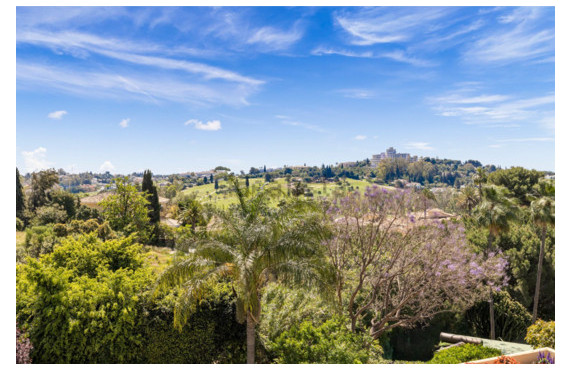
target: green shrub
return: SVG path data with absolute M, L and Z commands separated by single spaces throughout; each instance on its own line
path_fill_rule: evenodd
M 527 333 L 525 339 L 527 343 L 531 345 L 535 348 L 540 348 L 547 347 L 555 349 L 555 321 L 549 321 L 547 322 L 539 319 L 527 329 Z
M 41 255 L 52 252 L 55 245 L 59 242 L 60 238 L 55 233 L 52 227 L 48 226 L 35 226 L 26 228 L 26 234 L 23 254 L 22 258 L 29 256 L 33 258 L 37 258 Z
M 474 344 L 464 344 L 462 345 L 453 347 L 436 352 L 433 358 L 427 363 L 432 364 L 456 364 L 498 356 L 502 354 L 501 350 Z
M 25 226 L 23 221 L 17 217 L 16 218 L 16 230 L 19 231 L 23 231 Z
M 518 302 L 510 297 L 509 292 L 502 291 L 494 294 L 495 326 L 495 332 L 497 337 L 505 341 L 516 342 L 523 342 L 526 335 L 526 330 L 531 323 L 532 317 L 526 308 Z M 489 316 L 489 304 L 486 300 L 478 303 L 466 311 L 462 322 L 464 327 L 460 330 L 464 334 L 480 337 L 488 337 L 490 329 Z
M 90 219 L 85 221 L 84 221 L 81 227 L 82 232 L 86 233 L 90 233 L 96 231 L 100 225 L 96 219 Z
M 165 299 L 160 302 L 154 301 L 145 304 L 145 315 L 141 325 L 145 342 L 143 346 L 142 361 L 148 363 L 246 363 L 246 331 L 245 324 L 239 324 L 235 318 L 236 314 L 231 289 L 228 285 L 220 284 L 210 291 L 209 296 L 196 306 L 188 321 L 181 332 L 174 328 L 173 321 L 174 294 L 171 300 Z
M 112 230 L 108 221 L 105 221 L 98 227 L 97 232 L 98 237 L 103 240 L 108 240 L 116 237 L 116 233 Z
M 301 363 L 332 363 L 337 364 L 370 363 L 380 362 L 382 355 L 381 347 L 366 333 L 357 334 L 351 332 L 347 329 L 343 320 L 335 317 L 316 327 L 309 320 L 281 334 L 277 339 L 269 344 L 269 350 L 276 363 L 296 364 Z
M 58 205 L 52 205 L 48 206 L 43 206 L 36 209 L 34 218 L 32 220 L 32 224 L 38 226 L 51 224 L 58 223 L 65 223 L 68 217 L 67 213 L 63 207 Z
M 33 346 L 32 357 L 33 363 L 124 363 L 140 361 L 144 339 L 138 327 L 141 320 L 140 294 L 152 283 L 152 272 L 145 262 L 141 246 L 136 244 L 129 238 L 103 242 L 92 234 L 74 239 L 70 237 L 63 240 L 53 253 L 44 255 L 37 260 L 31 259 L 28 263 L 17 266 L 17 320 L 29 334 Z
M 66 237 L 68 234 L 68 229 L 66 225 L 64 224 L 59 223 L 53 225 L 53 230 L 56 236 L 59 237 Z

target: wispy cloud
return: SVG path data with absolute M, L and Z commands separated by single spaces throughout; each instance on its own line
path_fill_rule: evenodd
M 268 50 L 281 50 L 289 48 L 303 36 L 303 32 L 296 26 L 291 29 L 286 31 L 277 29 L 273 27 L 268 26 L 257 29 L 247 41 L 247 44 L 257 44 L 261 45 Z
M 430 146 L 430 143 L 424 142 L 409 142 L 405 144 L 405 146 L 408 150 L 409 149 L 417 150 L 428 151 L 434 150 L 434 148 Z
M 449 14 L 450 10 L 447 8 L 431 7 L 413 8 L 405 7 L 407 8 L 369 8 L 361 9 L 355 12 L 340 12 L 335 16 L 335 20 L 340 27 L 350 35 L 350 42 L 355 45 L 367 45 L 402 42 L 408 41 L 418 33 L 428 29 L 429 25 Z
M 56 66 L 33 64 L 17 61 L 17 74 L 18 88 L 31 88 L 37 90 L 42 88 L 55 89 L 76 95 L 91 96 L 103 98 L 123 98 L 143 100 L 149 102 L 156 103 L 161 100 L 188 103 L 204 106 L 209 105 L 228 105 L 237 106 L 249 104 L 247 98 L 257 90 L 256 86 L 224 82 L 210 83 L 191 83 L 182 78 L 175 79 L 159 75 L 152 77 L 136 74 L 124 74 L 109 72 L 96 72 Z
M 362 141 L 368 138 L 367 137 L 366 135 L 357 135 L 353 138 L 356 140 Z
M 327 131 L 321 127 L 316 125 L 309 124 L 295 120 L 290 117 L 282 115 L 275 115 L 275 117 L 279 119 L 283 125 L 285 125 L 299 127 L 303 128 L 307 130 L 323 133 Z
M 549 61 L 554 54 L 554 45 L 555 33 L 554 26 L 547 26 L 536 21 L 542 12 L 553 11 L 534 7 L 521 7 L 515 9 L 510 13 L 497 18 L 500 26 L 491 31 L 485 33 L 469 47 L 465 53 L 464 58 L 469 62 L 512 63 L 512 62 L 533 60 L 537 61 L 544 60 Z
M 185 122 L 185 125 L 192 125 L 196 128 L 195 129 L 207 131 L 217 131 L 222 129 L 221 124 L 222 123 L 218 120 L 209 121 L 205 123 L 199 120 L 195 119 L 192 119 Z
M 66 115 L 68 112 L 64 110 L 59 110 L 61 111 L 55 111 L 48 114 L 48 118 L 58 120 L 62 119 L 64 115 Z
M 553 142 L 555 138 L 551 137 L 535 137 L 531 138 L 518 138 L 500 139 L 496 141 L 503 143 L 514 142 Z
M 375 92 L 371 90 L 365 89 L 351 88 L 353 89 L 341 89 L 334 91 L 337 93 L 345 97 L 355 99 L 370 99 L 376 96 Z
M 388 59 L 416 66 L 424 67 L 435 66 L 437 63 L 420 58 L 407 55 L 403 50 L 396 50 L 389 52 L 358 51 L 353 51 L 345 49 L 324 47 L 320 46 L 312 50 L 311 54 L 316 56 L 331 55 L 339 55 L 349 57 L 362 58 Z
M 468 124 L 475 124 L 488 125 L 488 127 L 514 127 L 518 122 L 529 121 L 546 124 L 554 109 L 555 98 L 553 93 L 529 98 L 524 98 L 501 94 L 481 94 L 478 87 L 472 88 L 466 87 L 443 95 L 428 98 L 427 101 L 439 115 L 447 117 L 456 117 Z
M 46 157 L 47 149 L 43 147 L 39 147 L 32 151 L 22 151 L 22 155 L 27 172 L 32 172 L 45 169 L 50 168 L 53 163 L 49 162 Z
M 123 128 L 127 128 L 129 124 L 130 120 L 130 118 L 125 118 L 127 119 L 123 119 L 119 124 L 119 126 Z
M 104 172 L 109 171 L 113 171 L 115 168 L 115 166 L 109 161 L 104 161 L 99 168 L 100 171 Z

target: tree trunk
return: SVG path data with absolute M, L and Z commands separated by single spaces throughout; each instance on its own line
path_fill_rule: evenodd
M 490 290 L 489 304 L 490 334 L 490 339 L 493 340 L 495 339 L 495 326 L 494 305 L 494 300 L 493 291 L 491 287 Z M 492 251 L 492 247 L 493 235 L 490 231 L 488 237 L 488 252 Z
M 247 312 L 246 318 L 247 326 L 247 364 L 255 364 L 255 334 L 256 336 L 255 327 L 255 323 L 250 312 Z
M 536 322 L 537 318 L 538 305 L 539 301 L 540 290 L 540 286 L 542 270 L 542 266 L 544 257 L 544 253 L 546 233 L 546 227 L 543 227 L 542 232 L 541 247 L 540 247 L 538 264 L 537 269 L 537 274 L 535 291 L 533 309 L 533 314 L 532 323 Z
M 494 304 L 493 291 L 491 287 L 490 290 L 489 308 L 490 322 L 490 338 L 491 340 L 495 340 L 495 323 L 494 308 Z

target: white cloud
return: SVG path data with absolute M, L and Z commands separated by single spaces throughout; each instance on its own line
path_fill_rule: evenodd
M 255 32 L 247 41 L 247 44 L 262 44 L 266 48 L 270 50 L 280 50 L 288 48 L 302 37 L 302 32 L 295 27 L 289 31 L 284 31 L 276 29 L 272 27 L 262 27 Z
M 194 129 L 209 131 L 217 131 L 221 129 L 222 129 L 221 124 L 222 123 L 218 120 L 209 121 L 205 123 L 199 120 L 195 119 L 192 119 L 185 122 L 185 125 L 192 125 L 196 128 Z
M 360 99 L 370 99 L 372 98 L 376 95 L 373 91 L 365 89 L 339 89 L 341 90 L 336 90 L 336 92 L 347 98 Z
M 27 172 L 32 172 L 45 169 L 50 168 L 53 163 L 49 162 L 46 157 L 47 149 L 43 147 L 39 147 L 34 150 L 29 152 L 23 150 L 22 154 Z
M 55 111 L 48 114 L 48 118 L 59 120 L 65 115 L 68 113 L 68 112 L 64 110 L 59 110 L 61 111 Z
M 405 146 L 407 149 L 411 149 L 427 151 L 433 150 L 435 149 L 428 144 L 430 143 L 422 142 L 408 142 L 410 143 L 406 143 Z
M 509 63 L 528 60 L 543 61 L 549 62 L 554 53 L 554 47 L 555 31 L 553 27 L 545 28 L 539 28 L 539 22 L 535 21 L 543 10 L 533 7 L 521 7 L 514 10 L 509 14 L 497 18 L 502 25 L 492 31 L 485 33 L 468 48 L 464 56 L 467 61 L 472 62 Z
M 361 58 L 389 59 L 395 61 L 417 66 L 427 67 L 436 65 L 436 63 L 422 59 L 407 55 L 403 50 L 395 50 L 390 52 L 380 53 L 375 53 L 371 51 L 359 51 L 359 52 L 343 49 L 339 49 L 322 47 L 318 47 L 311 51 L 312 55 L 320 56 L 325 55 L 339 55 L 348 57 Z
M 356 140 L 361 140 L 359 141 L 367 139 L 367 136 L 365 135 L 358 135 L 353 138 Z
M 130 118 L 125 118 L 127 119 L 123 119 L 119 124 L 122 128 L 124 128 L 128 127 L 130 120 Z
M 549 142 L 554 141 L 554 138 L 550 137 L 534 137 L 532 138 L 517 138 L 503 139 L 499 139 L 498 142 L 506 143 L 507 142 Z
M 515 127 L 516 122 L 536 122 L 544 128 L 549 128 L 551 119 L 554 115 L 554 93 L 534 97 L 524 98 L 500 94 L 483 94 L 478 91 L 480 87 L 465 87 L 443 95 L 428 98 L 427 101 L 438 114 L 445 117 L 457 117 L 467 124 L 489 125 L 486 127 Z
M 104 171 L 102 172 L 108 171 L 112 171 L 116 168 L 115 167 L 110 161 L 104 161 L 100 167 L 100 171 Z
M 300 127 L 311 131 L 319 132 L 323 133 L 327 131 L 321 127 L 316 125 L 309 124 L 302 122 L 294 120 L 291 118 L 287 116 L 281 115 L 275 115 L 276 118 L 280 119 L 282 124 L 290 126 Z
M 207 83 L 201 83 L 194 80 L 187 82 L 183 76 L 169 78 L 164 76 L 156 77 L 134 74 L 127 75 L 110 72 L 94 72 L 68 67 L 50 66 L 17 61 L 17 80 L 18 88 L 38 90 L 42 88 L 56 89 L 68 93 L 79 95 L 118 99 L 127 98 L 141 100 L 148 102 L 156 103 L 160 100 L 188 103 L 201 106 L 219 105 L 219 104 L 235 106 L 248 105 L 247 97 L 258 90 L 258 86 L 220 81 Z

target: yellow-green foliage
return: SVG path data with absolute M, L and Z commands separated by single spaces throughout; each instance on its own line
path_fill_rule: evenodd
M 525 338 L 526 342 L 536 348 L 548 347 L 554 349 L 555 349 L 555 321 L 549 321 L 547 322 L 539 319 L 527 329 L 527 334 Z
M 457 346 L 447 349 L 445 349 L 435 353 L 434 357 L 427 363 L 431 364 L 456 364 L 498 356 L 502 354 L 501 350 L 474 344 L 462 344 L 464 345 Z
M 29 334 L 33 346 L 32 359 L 34 363 L 124 363 L 137 361 L 144 338 L 138 327 L 140 319 L 140 294 L 152 283 L 152 272 L 146 264 L 142 248 L 130 238 L 102 241 L 92 234 L 74 239 L 70 237 L 61 241 L 52 253 L 43 255 L 38 259 L 29 259 L 28 264 L 17 265 L 17 320 Z

